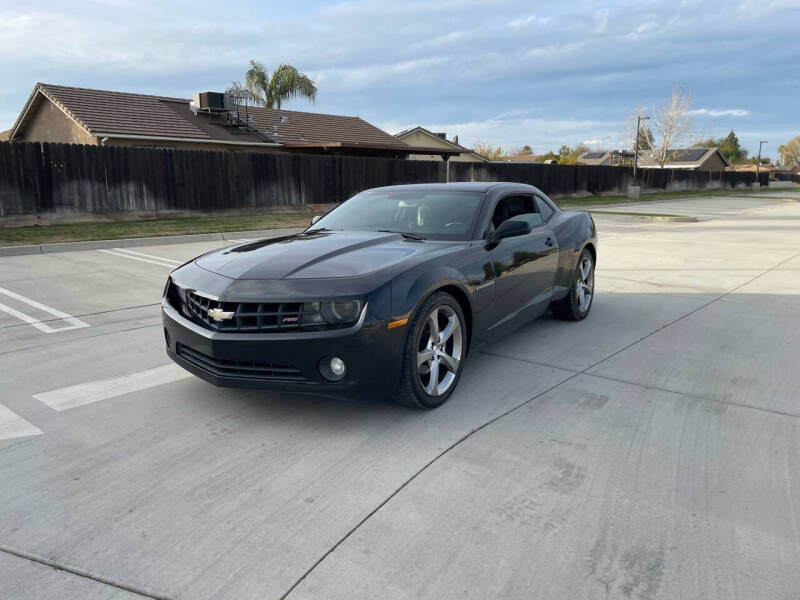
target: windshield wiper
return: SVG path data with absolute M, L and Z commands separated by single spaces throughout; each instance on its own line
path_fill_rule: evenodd
M 397 233 L 403 236 L 404 238 L 419 241 L 427 239 L 423 235 L 419 234 L 399 231 L 389 230 L 376 230 L 379 232 L 393 233 Z

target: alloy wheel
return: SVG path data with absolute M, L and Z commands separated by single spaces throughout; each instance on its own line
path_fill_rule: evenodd
M 576 290 L 575 290 L 578 307 L 581 313 L 588 311 L 592 298 L 594 282 L 594 273 L 592 261 L 589 256 L 584 256 L 578 268 L 576 280 Z
M 433 308 L 426 318 L 420 337 L 417 349 L 417 371 L 420 384 L 428 396 L 439 396 L 446 393 L 456 379 L 463 351 L 463 329 L 458 315 L 454 309 L 447 305 L 441 305 Z

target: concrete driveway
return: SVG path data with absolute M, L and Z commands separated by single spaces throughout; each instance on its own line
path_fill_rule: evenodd
M 544 317 L 510 337 L 472 353 L 458 391 L 442 409 L 423 413 L 380 402 L 363 405 L 267 393 L 217 389 L 170 365 L 163 350 L 158 301 L 169 268 L 221 243 L 166 245 L 107 252 L 97 250 L 0 259 L 0 599 L 171 598 L 454 598 L 797 599 L 800 585 L 800 202 L 720 198 L 708 202 L 699 223 L 653 223 L 597 216 L 600 240 L 596 303 L 587 321 L 568 324 Z M 684 214 L 692 208 L 676 202 L 657 211 Z

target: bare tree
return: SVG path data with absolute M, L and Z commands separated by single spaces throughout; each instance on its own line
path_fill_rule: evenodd
M 662 168 L 669 159 L 669 153 L 687 137 L 691 130 L 691 116 L 689 115 L 690 99 L 688 95 L 684 94 L 679 82 L 676 82 L 673 86 L 672 96 L 666 104 L 654 107 L 651 120 L 658 135 L 658 139 L 653 150 L 654 156 Z

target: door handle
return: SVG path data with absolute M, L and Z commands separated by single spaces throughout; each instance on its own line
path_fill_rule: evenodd
M 545 241 L 545 244 L 548 246 L 552 247 L 554 243 L 553 238 L 551 237 L 547 237 Z

